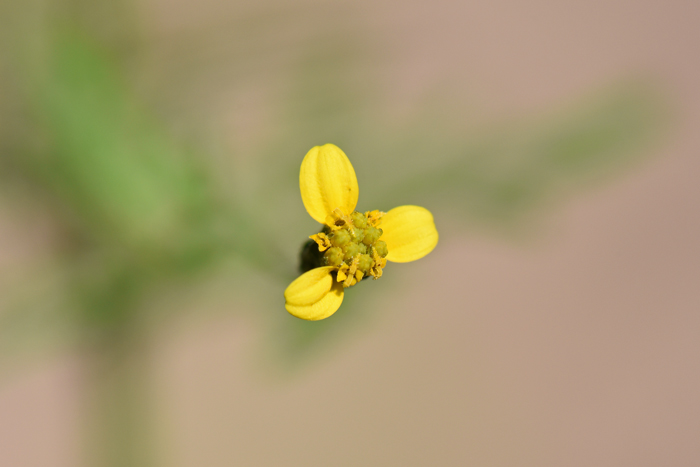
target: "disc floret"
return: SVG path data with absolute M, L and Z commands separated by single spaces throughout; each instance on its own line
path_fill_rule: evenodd
M 326 227 L 317 234 L 309 237 L 317 243 L 319 252 L 325 252 L 321 261 L 323 266 L 330 266 L 335 268 L 336 281 L 343 283 L 344 288 L 354 285 L 365 277 L 372 276 L 374 280 L 382 276 L 388 252 L 386 243 L 379 239 L 384 232 L 378 227 L 384 213 L 379 211 L 370 211 L 363 213 L 355 211 L 348 216 L 339 209 L 335 209 L 326 221 Z

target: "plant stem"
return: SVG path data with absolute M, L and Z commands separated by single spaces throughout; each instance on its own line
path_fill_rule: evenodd
M 90 467 L 146 467 L 154 464 L 152 449 L 154 437 L 152 427 L 149 423 L 152 419 L 151 394 L 149 381 L 148 362 L 143 355 L 145 346 L 134 337 L 136 333 L 122 330 L 111 335 L 97 346 L 92 353 L 89 368 L 87 383 L 88 394 L 87 401 L 86 465 Z

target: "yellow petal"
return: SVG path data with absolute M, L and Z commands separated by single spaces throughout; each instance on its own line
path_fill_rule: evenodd
M 353 212 L 357 204 L 359 190 L 356 176 L 350 161 L 340 148 L 332 144 L 312 148 L 303 159 L 300 172 L 300 188 L 303 203 L 308 213 L 317 221 L 323 224 L 328 216 L 338 207 L 347 215 Z
M 381 228 L 384 232 L 380 239 L 386 242 L 388 250 L 387 260 L 394 262 L 410 262 L 421 258 L 431 252 L 438 243 L 438 233 L 435 226 L 432 214 L 427 209 L 417 206 L 406 205 L 398 207 L 391 210 L 383 216 Z
M 343 300 L 343 289 L 342 284 L 335 282 L 331 273 L 335 269 L 332 267 L 319 267 L 311 270 L 303 274 L 292 282 L 285 291 L 285 307 L 289 313 L 299 318 L 307 320 L 320 320 L 328 317 L 337 311 Z

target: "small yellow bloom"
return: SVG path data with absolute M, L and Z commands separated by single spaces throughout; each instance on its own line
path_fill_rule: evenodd
M 332 144 L 311 148 L 302 162 L 300 173 L 300 187 L 303 204 L 310 216 L 325 226 L 322 231 L 310 237 L 315 243 L 309 242 L 312 247 L 310 251 L 314 266 L 291 283 L 285 291 L 285 307 L 290 314 L 305 320 L 318 320 L 326 318 L 336 312 L 342 302 L 345 288 L 350 287 L 369 276 L 376 280 L 382 276 L 387 260 L 400 263 L 420 259 L 434 249 L 439 239 L 432 214 L 424 208 L 410 205 L 397 207 L 385 213 L 377 210 L 362 213 L 355 211 L 358 199 L 359 190 L 356 176 L 350 161 L 340 148 Z

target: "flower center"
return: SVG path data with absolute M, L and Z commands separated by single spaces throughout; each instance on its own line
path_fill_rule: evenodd
M 318 252 L 325 252 L 320 260 L 321 266 L 331 266 L 337 269 L 337 281 L 343 283 L 344 288 L 354 285 L 365 277 L 370 276 L 377 280 L 382 274 L 388 252 L 386 243 L 380 239 L 383 232 L 378 226 L 384 213 L 379 211 L 368 211 L 363 214 L 356 211 L 349 216 L 344 214 L 340 209 L 336 209 L 326 220 L 326 227 L 319 233 L 310 237 L 318 245 Z

